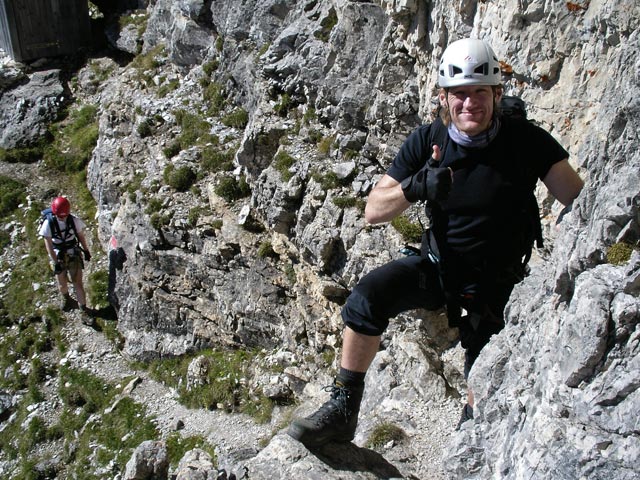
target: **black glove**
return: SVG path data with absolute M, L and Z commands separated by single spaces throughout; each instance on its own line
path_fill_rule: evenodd
M 91 260 L 91 255 L 88 251 L 84 251 L 84 258 L 86 262 L 87 260 L 87 262 Z
M 412 203 L 420 200 L 425 201 L 434 201 L 446 199 L 451 189 L 452 183 L 451 169 L 447 168 L 431 168 L 426 166 L 413 175 L 404 179 L 401 183 L 402 188 L 405 198 Z
M 60 262 L 56 262 L 54 265 L 54 274 L 57 275 L 61 274 L 63 271 L 63 267 L 61 263 Z

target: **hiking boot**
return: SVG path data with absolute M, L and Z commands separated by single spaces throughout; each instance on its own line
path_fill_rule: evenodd
M 83 324 L 90 327 L 94 327 L 96 324 L 95 320 L 92 315 L 92 310 L 88 308 L 84 305 L 80 305 L 80 319 Z
M 293 420 L 287 433 L 293 438 L 299 441 L 307 447 L 318 447 L 330 442 L 350 442 L 354 438 L 357 425 L 359 409 L 364 389 L 364 385 L 356 387 L 345 387 L 337 382 L 324 389 L 331 392 L 331 398 L 326 402 L 313 414 L 305 418 Z
M 61 309 L 65 312 L 71 311 L 72 310 L 78 307 L 78 306 L 77 302 L 68 294 L 64 294 L 61 303 Z
M 474 417 L 473 413 L 473 409 L 468 403 L 464 405 L 461 416 L 456 429 L 458 430 L 461 428 L 462 424 L 469 420 L 472 420 Z

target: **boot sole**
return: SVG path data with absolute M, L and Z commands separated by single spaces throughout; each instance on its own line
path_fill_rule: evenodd
M 338 434 L 325 437 L 320 437 L 316 434 L 315 436 L 312 432 L 305 431 L 299 428 L 295 425 L 291 425 L 287 431 L 287 434 L 294 439 L 298 441 L 308 448 L 316 448 L 331 443 L 350 443 L 354 438 L 356 434 Z M 313 435 L 311 438 L 305 438 L 305 436 L 310 436 Z

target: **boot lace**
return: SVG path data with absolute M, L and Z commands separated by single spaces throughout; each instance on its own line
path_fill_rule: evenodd
M 317 425 L 321 423 L 337 414 L 341 415 L 347 423 L 351 414 L 351 410 L 347 407 L 347 402 L 351 393 L 349 389 L 334 384 L 334 385 L 325 386 L 323 390 L 331 393 L 331 398 L 321 406 L 319 410 L 314 413 L 309 419 L 314 421 Z

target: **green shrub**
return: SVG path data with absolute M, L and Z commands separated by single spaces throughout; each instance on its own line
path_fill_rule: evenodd
M 175 79 L 174 79 L 172 80 L 171 80 L 167 83 L 160 86 L 158 90 L 158 96 L 159 98 L 163 98 L 171 92 L 175 90 L 179 87 L 179 80 Z
M 180 433 L 171 433 L 166 440 L 168 457 L 172 469 L 176 468 L 178 463 L 184 456 L 187 452 L 197 448 L 207 452 L 211 457 L 214 464 L 217 464 L 217 457 L 215 453 L 215 447 L 208 442 L 205 437 L 199 435 L 187 437 L 182 436 Z
M 215 59 L 213 59 L 202 65 L 203 72 L 209 77 L 210 77 L 213 72 L 217 71 L 217 70 L 219 66 L 219 60 Z
M 274 107 L 274 111 L 281 117 L 286 117 L 288 114 L 290 109 L 295 106 L 294 102 L 288 94 L 285 93 L 281 95 L 280 100 Z
M 0 148 L 0 161 L 11 163 L 33 163 L 38 161 L 44 156 L 44 145 L 36 145 L 38 146 L 10 149 L 6 149 Z
M 54 140 L 44 151 L 44 161 L 46 166 L 60 172 L 69 173 L 83 172 L 96 145 L 99 133 L 96 116 L 97 112 L 97 107 L 93 105 L 85 105 L 71 113 L 70 118 L 67 122 L 57 124 L 52 127 Z
M 26 185 L 22 183 L 0 174 L 0 219 L 4 219 L 15 211 L 21 203 L 26 202 Z
M 204 88 L 203 97 L 204 102 L 208 104 L 208 113 L 215 116 L 219 115 L 222 110 L 225 106 L 227 102 L 223 87 L 221 84 L 213 82 L 209 84 Z
M 228 202 L 232 202 L 250 195 L 250 188 L 243 176 L 240 180 L 239 180 L 232 176 L 224 176 L 214 190 L 216 194 L 223 198 Z
M 244 129 L 248 123 L 248 112 L 242 108 L 238 108 L 221 118 L 221 122 L 226 126 L 240 129 Z
M 181 127 L 181 133 L 177 140 L 181 150 L 184 150 L 199 143 L 205 143 L 212 140 L 212 135 L 210 134 L 211 124 L 198 115 L 192 114 L 181 110 L 174 112 L 177 121 Z
M 332 136 L 328 136 L 330 137 L 325 137 L 320 140 L 317 144 L 318 151 L 322 156 L 326 156 L 330 153 L 331 147 L 336 139 Z
M 305 112 L 302 118 L 303 124 L 308 125 L 317 120 L 317 116 L 316 112 L 314 108 L 308 108 Z
M 149 215 L 156 213 L 161 211 L 163 207 L 163 200 L 157 197 L 154 197 L 150 198 L 145 209 L 145 213 Z
M 211 172 L 229 171 L 233 169 L 234 152 L 230 150 L 224 151 L 218 149 L 212 146 L 207 146 L 202 151 L 200 155 L 202 168 L 206 171 Z
M 152 123 L 149 119 L 145 119 L 139 123 L 137 129 L 138 134 L 141 138 L 145 138 L 150 136 L 153 134 Z
M 196 207 L 191 208 L 188 214 L 188 222 L 190 226 L 196 226 L 200 217 L 200 216 L 207 210 L 203 207 L 198 206 Z
M 91 273 L 88 277 L 88 285 L 87 292 L 90 304 L 95 308 L 101 308 L 109 305 L 108 296 L 108 289 L 109 275 L 107 270 L 98 270 Z
M 163 178 L 166 184 L 180 192 L 186 192 L 194 184 L 197 178 L 196 172 L 190 167 L 186 165 L 176 168 L 171 164 L 168 164 L 163 173 Z
M 274 159 L 274 168 L 282 175 L 283 180 L 287 181 L 292 178 L 293 174 L 290 169 L 295 163 L 295 158 L 294 158 L 284 150 L 280 150 L 276 155 Z
M 171 218 L 169 215 L 164 215 L 157 212 L 150 215 L 150 224 L 154 229 L 159 230 L 164 226 L 169 225 Z
M 181 146 L 179 141 L 177 141 L 172 143 L 168 146 L 163 149 L 163 152 L 166 157 L 166 158 L 170 159 L 177 155 L 181 150 Z

